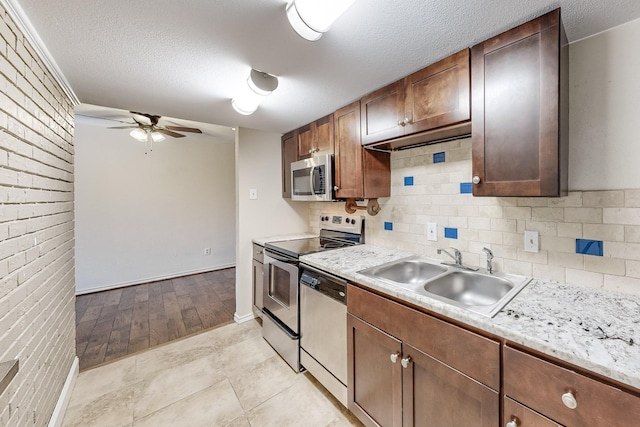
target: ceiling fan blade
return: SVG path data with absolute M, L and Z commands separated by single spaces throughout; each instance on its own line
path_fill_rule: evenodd
M 199 129 L 195 128 L 184 127 L 178 126 L 165 126 L 166 129 L 176 131 L 186 132 L 199 133 L 201 134 L 203 132 Z
M 140 126 L 136 125 L 131 125 L 129 126 L 123 126 L 111 127 L 107 127 L 107 129 L 124 129 L 137 128 Z
M 156 128 L 154 131 L 167 135 L 172 137 L 179 138 L 185 137 L 186 136 L 169 130 L 160 128 Z
M 88 118 L 104 120 L 110 121 L 127 124 L 134 125 L 136 124 L 129 121 L 120 120 L 112 118 L 96 116 L 92 115 L 83 114 L 75 113 L 76 116 L 86 117 Z

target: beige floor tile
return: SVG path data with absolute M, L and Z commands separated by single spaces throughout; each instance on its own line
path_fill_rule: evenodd
M 273 356 L 239 374 L 229 378 L 234 389 L 242 405 L 245 410 L 250 410 L 289 387 L 302 376 L 296 374 L 277 354 Z
M 228 377 L 232 377 L 236 376 L 274 356 L 276 353 L 261 336 L 254 337 L 222 347 L 213 353 L 210 359 L 214 365 L 213 368 L 222 368 Z
M 225 377 L 224 372 L 220 369 L 213 368 L 213 365 L 208 358 L 204 357 L 188 363 L 171 367 L 141 380 L 143 385 L 134 398 L 134 418 L 138 419 L 222 381 Z
M 150 427 L 179 426 L 198 427 L 225 426 L 240 417 L 244 417 L 244 412 L 228 380 L 224 380 L 216 384 L 170 405 L 139 420 L 134 421 L 133 427 Z M 234 424 L 239 427 L 243 424 Z
M 230 423 L 225 426 L 226 427 L 251 427 L 249 421 L 246 417 L 242 416 L 242 417 L 237 418 Z
M 76 405 L 92 401 L 105 394 L 114 392 L 123 388 L 135 382 L 135 357 L 128 357 L 96 368 L 90 369 L 79 374 L 76 381 L 71 401 Z
M 173 367 L 191 362 L 201 358 L 208 357 L 232 345 L 248 340 L 261 338 L 261 327 L 254 321 L 241 324 L 231 324 L 164 345 L 137 355 L 136 378 L 141 379 Z
M 303 374 L 300 382 L 296 380 L 295 384 L 249 412 L 249 420 L 252 427 L 290 426 L 323 427 L 330 425 L 340 425 L 335 423 L 345 423 L 341 425 L 359 425 L 355 420 L 353 422 L 348 418 L 335 400 L 329 399 L 323 390 L 307 377 L 307 374 Z
M 79 402 L 72 397 L 70 405 L 67 409 L 63 422 L 63 427 L 110 427 L 131 426 L 133 421 L 133 398 L 140 384 L 133 384 L 111 392 L 103 394 L 94 400 Z

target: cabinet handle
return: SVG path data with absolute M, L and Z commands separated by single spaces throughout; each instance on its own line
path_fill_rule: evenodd
M 478 184 L 482 181 L 481 180 L 479 176 L 474 176 L 472 179 L 472 183 L 477 185 Z
M 412 122 L 407 118 L 405 116 L 404 120 L 400 120 L 396 123 L 400 126 L 404 126 L 403 127 Z
M 578 405 L 577 401 L 575 397 L 571 391 L 568 391 L 562 395 L 562 401 L 565 406 L 570 409 L 575 409 Z
M 400 354 L 401 353 L 398 352 L 391 354 L 390 357 L 391 362 L 395 364 L 397 361 Z
M 411 361 L 411 357 L 409 356 L 405 357 L 407 358 L 403 358 L 401 359 L 401 363 L 402 367 L 406 369 Z
M 505 427 L 517 427 L 519 424 L 519 422 L 517 418 L 518 417 L 512 416 L 510 421 L 507 423 L 506 423 Z
M 338 191 L 340 188 L 340 187 L 336 185 L 336 186 L 333 187 L 334 191 Z

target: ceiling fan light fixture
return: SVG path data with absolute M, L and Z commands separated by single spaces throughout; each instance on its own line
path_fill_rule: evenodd
M 130 136 L 137 140 L 137 141 L 144 142 L 147 140 L 147 132 L 141 128 L 136 128 L 130 132 Z
M 286 13 L 289 21 L 294 30 L 302 37 L 310 41 L 316 41 L 321 38 L 322 34 L 328 31 L 336 20 L 356 1 L 354 0 L 290 0 L 285 7 Z
M 156 131 L 152 131 L 154 132 L 151 132 L 151 135 L 153 142 L 160 142 L 165 140 L 166 139 L 164 135 L 161 133 Z
M 278 86 L 278 79 L 274 76 L 258 70 L 252 69 L 247 80 L 247 84 L 238 96 L 232 99 L 231 103 L 235 111 L 244 115 L 249 115 L 255 112 L 264 98 L 273 92 Z

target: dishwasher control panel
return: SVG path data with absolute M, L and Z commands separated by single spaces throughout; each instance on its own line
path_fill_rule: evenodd
M 307 269 L 303 267 L 300 279 L 300 286 L 307 286 L 327 296 L 344 304 L 346 304 L 346 283 L 341 279 L 336 278 L 336 279 L 318 272 Z

